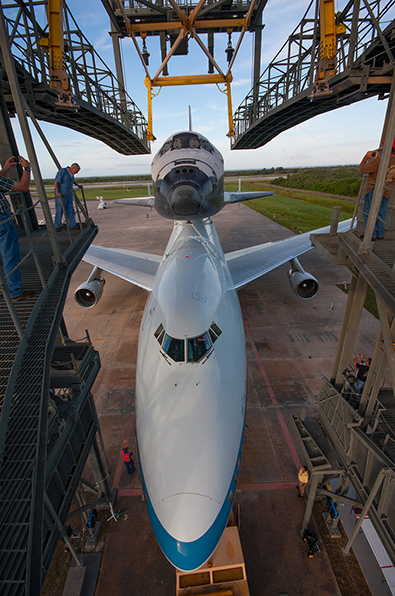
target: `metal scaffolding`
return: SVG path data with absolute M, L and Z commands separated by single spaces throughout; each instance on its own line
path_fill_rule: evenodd
M 341 11 L 336 14 L 337 50 L 336 69 L 328 70 L 333 73 L 319 99 L 319 93 L 314 93 L 317 66 L 320 62 L 322 42 L 320 36 L 319 0 L 312 0 L 299 24 L 240 105 L 234 113 L 235 135 L 231 141 L 231 149 L 252 149 L 264 145 L 284 131 L 319 114 L 374 96 L 384 99 L 390 91 L 395 60 L 395 41 L 392 34 L 395 23 L 395 0 L 383 2 L 376 0 L 349 0 Z
M 54 79 L 49 40 L 50 34 L 47 12 L 40 9 L 41 3 L 12 0 L 6 3 L 0 3 L 1 15 L 4 21 L 12 56 L 14 60 L 21 92 L 32 113 L 37 119 L 67 127 L 102 141 L 120 153 L 127 155 L 150 153 L 150 145 L 146 137 L 147 124 L 143 115 L 131 98 L 127 94 L 123 85 L 106 65 L 80 30 L 65 2 L 63 2 L 63 71 L 66 77 L 65 85 L 67 89 L 62 93 Z M 1 83 L 9 112 L 11 116 L 16 110 L 8 83 L 7 70 L 0 55 L 0 63 L 3 67 Z
M 0 89 L 0 128 L 3 132 L 0 148 L 1 164 L 11 155 L 19 155 L 2 91 L 8 88 L 8 105 L 16 111 L 34 176 L 38 197 L 27 193 L 10 193 L 13 210 L 12 218 L 18 230 L 21 259 L 19 265 L 24 286 L 35 291 L 34 297 L 14 303 L 8 291 L 6 278 L 0 266 L 0 542 L 0 593 L 6 595 L 39 595 L 60 535 L 73 548 L 63 528 L 70 515 L 70 507 L 80 485 L 84 465 L 89 461 L 94 480 L 90 487 L 95 500 L 78 508 L 78 513 L 102 502 L 110 503 L 112 496 L 106 479 L 108 475 L 97 416 L 91 389 L 100 367 L 100 360 L 89 339 L 76 342 L 68 338 L 62 314 L 71 276 L 98 231 L 88 214 L 85 202 L 75 195 L 74 205 L 77 213 L 78 229 L 71 229 L 66 220 L 67 233 L 57 235 L 54 228 L 50 204 L 46 195 L 27 117 L 27 113 L 39 131 L 57 166 L 58 162 L 37 124 L 23 93 L 24 80 L 12 54 L 6 23 L 0 13 L 0 31 L 1 59 L 8 83 Z M 9 172 L 16 179 L 20 179 L 21 171 Z M 74 551 L 75 562 L 82 564 Z
M 307 526 L 316 494 L 330 498 L 339 512 L 346 502 L 361 512 L 344 550 L 347 555 L 366 515 L 369 517 L 391 560 L 395 563 L 395 349 L 395 191 L 391 196 L 385 220 L 385 239 L 375 243 L 371 239 L 381 203 L 386 175 L 395 132 L 395 89 L 392 85 L 382 137 L 380 165 L 371 206 L 365 227 L 363 208 L 367 180 L 363 180 L 355 209 L 356 227 L 343 234 L 311 235 L 312 243 L 335 264 L 348 267 L 352 275 L 337 351 L 330 379 L 323 379 L 318 401 L 321 424 L 335 451 L 335 461 L 324 460 L 324 465 L 316 467 L 316 448 L 313 435 L 306 443 L 307 430 L 302 420 L 294 419 L 308 461 L 312 478 L 305 517 L 302 530 Z M 371 362 L 361 396 L 354 390 L 348 368 L 354 357 L 355 346 L 368 287 L 374 291 L 379 313 L 380 328 Z M 330 532 L 335 531 L 339 520 L 329 515 L 327 521 Z M 326 482 L 337 478 L 337 489 L 328 491 Z M 356 498 L 350 498 L 349 489 L 352 485 Z

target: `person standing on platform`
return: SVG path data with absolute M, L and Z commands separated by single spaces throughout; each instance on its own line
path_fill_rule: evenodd
M 5 193 L 16 192 L 28 192 L 30 183 L 30 163 L 22 157 L 16 157 L 12 156 L 6 160 L 0 174 L 0 251 L 3 261 L 4 272 L 6 276 L 12 271 L 12 272 L 7 278 L 8 291 L 14 303 L 28 298 L 35 294 L 34 290 L 23 290 L 20 267 L 17 267 L 21 260 L 17 231 L 11 216 L 11 208 L 5 196 Z M 9 172 L 19 162 L 23 168 L 22 178 L 18 181 L 11 180 L 7 176 Z
M 125 464 L 127 471 L 128 474 L 134 473 L 135 469 L 134 462 L 132 458 L 133 452 L 129 452 L 125 440 L 122 447 L 122 452 L 123 460 Z
M 384 191 L 380 207 L 372 236 L 372 240 L 379 240 L 383 239 L 385 231 L 385 225 L 384 225 L 388 203 L 392 193 L 395 181 L 395 140 L 394 140 L 386 174 Z M 381 159 L 377 150 L 375 151 L 368 151 L 364 157 L 359 167 L 359 171 L 364 174 L 368 174 L 368 180 L 364 202 L 363 216 L 366 228 L 379 167 Z
M 69 226 L 70 226 L 71 230 L 79 230 L 79 227 L 76 223 L 74 206 L 73 205 L 73 184 L 76 184 L 77 187 L 81 189 L 83 187 L 75 183 L 74 177 L 81 169 L 78 163 L 73 163 L 71 166 L 60 169 L 57 173 L 54 181 L 55 189 L 55 219 L 54 224 L 57 232 L 61 232 L 61 227 L 63 211 L 62 204 L 60 198 L 62 196 L 63 203 Z
M 357 354 L 353 362 L 354 366 L 358 369 L 357 378 L 354 384 L 354 391 L 356 396 L 360 396 L 363 390 L 369 370 L 371 362 L 371 359 L 367 359 L 361 354 Z
M 306 466 L 302 466 L 299 471 L 298 473 L 299 489 L 299 497 L 303 497 L 305 492 L 305 488 L 308 482 L 309 478 L 308 471 Z

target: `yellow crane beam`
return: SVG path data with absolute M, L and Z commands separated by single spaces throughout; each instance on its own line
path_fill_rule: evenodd
M 317 66 L 314 91 L 310 98 L 315 99 L 326 97 L 333 93 L 329 88 L 329 81 L 335 74 L 336 70 L 337 36 L 345 34 L 345 26 L 342 24 L 337 27 L 335 17 L 335 0 L 319 0 L 320 28 L 320 57 Z
M 72 91 L 66 70 L 65 71 L 64 51 L 63 28 L 63 0 L 48 0 L 47 7 L 47 13 L 49 34 L 47 38 L 42 38 L 38 44 L 49 51 L 49 69 L 52 87 L 58 94 L 58 100 L 55 105 L 66 108 L 74 109 Z

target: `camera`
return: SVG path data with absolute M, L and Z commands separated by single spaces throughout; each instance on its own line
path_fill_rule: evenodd
M 22 160 L 21 159 L 19 156 L 14 156 L 14 163 L 18 163 Z

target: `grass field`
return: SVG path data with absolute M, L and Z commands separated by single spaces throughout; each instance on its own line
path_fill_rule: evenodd
M 84 188 L 85 200 L 96 200 L 97 195 L 103 197 L 103 201 L 111 201 L 115 199 L 124 198 L 147 197 L 148 193 L 147 184 L 141 184 L 141 186 L 122 187 L 122 185 L 117 185 L 110 188 L 107 187 L 90 189 L 89 187 Z M 77 191 L 77 195 L 81 198 L 81 191 Z M 150 188 L 152 193 L 152 185 L 151 183 Z
M 279 189 L 280 194 L 275 194 L 271 196 L 252 200 L 244 204 L 292 231 L 297 227 L 298 231 L 302 233 L 316 229 L 330 224 L 333 206 L 341 206 L 340 221 L 351 218 L 356 204 L 353 200 L 345 199 L 333 199 L 329 197 L 304 193 L 300 191 L 291 191 L 287 189 Z M 242 183 L 242 191 L 273 190 L 262 183 Z M 238 191 L 238 183 L 226 183 L 225 187 L 227 191 Z

